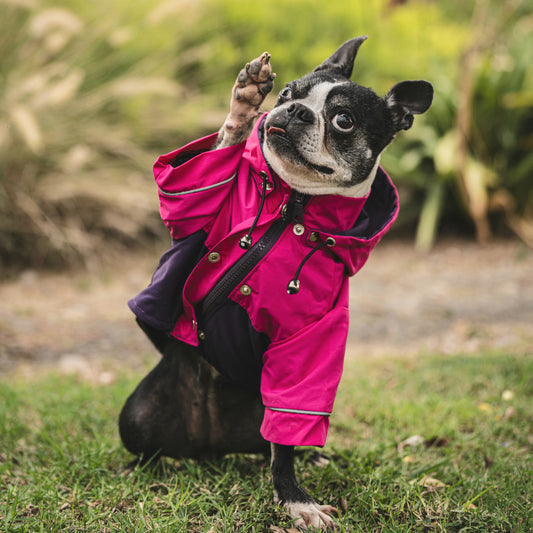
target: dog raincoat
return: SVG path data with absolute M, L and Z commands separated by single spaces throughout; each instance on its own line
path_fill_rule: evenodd
M 205 358 L 220 372 L 236 384 L 261 393 L 265 412 L 260 432 L 267 441 L 287 445 L 324 445 L 338 384 L 341 378 L 349 321 L 349 278 L 363 266 L 372 250 L 395 220 L 399 207 L 396 189 L 380 167 L 370 193 L 365 198 L 350 198 L 337 195 L 308 196 L 293 190 L 269 168 L 262 154 L 262 126 L 266 114 L 258 121 L 248 141 L 213 151 L 217 134 L 200 139 L 159 158 L 153 167 L 159 193 L 161 217 L 171 233 L 173 245 L 161 258 L 150 285 L 128 303 L 141 327 L 161 350 L 169 335 L 200 348 Z

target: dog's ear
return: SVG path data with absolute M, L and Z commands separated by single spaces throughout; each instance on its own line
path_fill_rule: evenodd
M 353 66 L 358 50 L 361 45 L 368 37 L 366 35 L 349 40 L 339 47 L 336 52 L 332 55 L 320 65 L 315 68 L 314 72 L 326 70 L 335 70 L 341 73 L 345 77 L 349 79 L 351 76 L 353 70 Z
M 412 126 L 414 119 L 413 115 L 423 113 L 428 110 L 431 105 L 433 98 L 433 87 L 429 82 L 422 80 L 406 81 L 394 85 L 385 97 L 385 103 L 392 113 L 396 131 L 409 129 Z

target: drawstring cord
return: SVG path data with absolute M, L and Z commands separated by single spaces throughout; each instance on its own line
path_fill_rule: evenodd
M 268 180 L 268 175 L 265 171 L 261 171 L 262 183 L 261 200 L 259 210 L 247 234 L 242 237 L 239 241 L 239 246 L 243 249 L 248 250 L 252 245 L 252 234 L 258 222 L 263 209 L 266 197 L 267 186 Z
M 310 251 L 304 258 L 300 264 L 295 274 L 293 279 L 290 280 L 287 286 L 287 293 L 291 295 L 297 294 L 300 290 L 300 280 L 298 279 L 302 269 L 306 262 L 318 251 L 322 249 L 327 246 L 331 247 L 335 245 L 335 240 L 331 237 L 327 237 L 325 241 L 322 242 Z
M 287 286 L 287 293 L 292 295 L 297 294 L 300 290 L 300 282 L 299 277 L 302 269 L 306 262 L 318 251 L 327 246 L 331 247 L 336 244 L 335 239 L 328 237 L 322 242 L 310 251 L 304 258 L 298 267 L 296 272 L 294 278 L 290 280 Z M 246 250 L 250 249 L 253 243 L 252 234 L 256 227 L 264 207 L 266 196 L 268 180 L 268 174 L 261 170 L 262 185 L 260 206 L 257 214 L 248 232 L 239 241 L 239 246 Z M 303 219 L 303 208 L 309 199 L 309 195 L 298 195 L 289 207 L 294 221 L 299 222 Z

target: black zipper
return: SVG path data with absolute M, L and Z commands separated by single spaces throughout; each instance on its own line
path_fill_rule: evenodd
M 212 313 L 223 304 L 235 288 L 246 276 L 266 255 L 273 247 L 293 220 L 300 222 L 303 218 L 303 210 L 310 198 L 309 195 L 293 191 L 289 200 L 286 211 L 282 213 L 282 217 L 274 221 L 262 237 L 242 256 L 236 262 L 223 276 L 212 289 L 200 305 L 200 313 L 198 318 L 202 322 L 208 319 Z

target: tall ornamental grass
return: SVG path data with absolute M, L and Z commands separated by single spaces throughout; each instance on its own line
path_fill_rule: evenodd
M 0 260 L 3 267 L 92 265 L 111 250 L 125 250 L 162 238 L 150 168 L 155 157 L 198 136 L 217 130 L 225 115 L 233 79 L 245 61 L 268 49 L 278 76 L 274 93 L 288 81 L 312 69 L 345 40 L 361 33 L 370 35 L 357 58 L 353 79 L 383 94 L 398 80 L 421 77 L 432 81 L 437 91 L 433 107 L 388 149 L 382 161 L 401 189 L 402 212 L 398 227 L 412 231 L 420 248 L 430 248 L 441 230 L 464 231 L 484 240 L 508 227 L 528 243 L 533 243 L 532 151 L 533 145 L 532 51 L 533 7 L 525 0 L 483 0 L 439 3 L 415 0 L 405 3 L 378 0 L 374 2 L 324 2 L 305 0 L 246 3 L 236 0 L 141 0 L 112 2 L 71 0 L 0 0 Z M 271 95 L 264 106 L 269 110 L 275 99 Z

